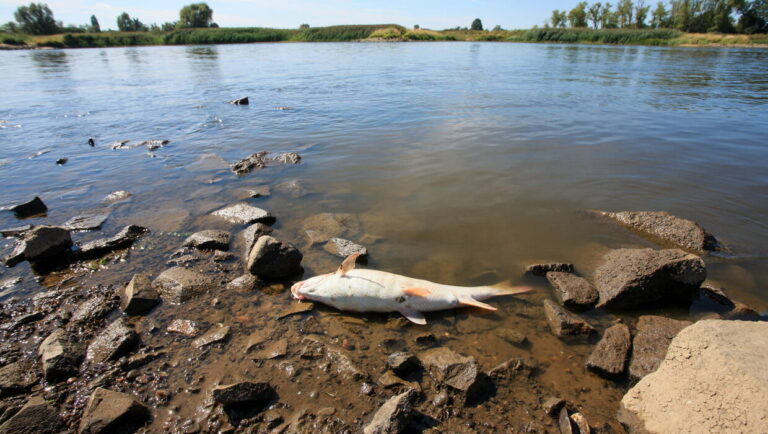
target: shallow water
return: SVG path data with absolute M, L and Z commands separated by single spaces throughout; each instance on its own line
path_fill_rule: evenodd
M 238 229 L 206 217 L 210 211 L 243 198 L 241 189 L 269 183 L 273 196 L 251 201 L 277 215 L 277 234 L 305 252 L 308 274 L 330 271 L 339 261 L 306 243 L 300 221 L 319 212 L 357 213 L 363 226 L 354 239 L 369 233 L 383 238 L 369 247 L 372 267 L 453 284 L 470 284 L 477 278 L 520 281 L 523 264 L 542 259 L 572 262 L 587 275 L 608 248 L 652 245 L 624 230 L 587 217 L 581 210 L 664 210 L 699 222 L 731 248 L 733 258 L 706 257 L 709 278 L 722 284 L 732 297 L 768 312 L 768 153 L 765 136 L 768 126 L 768 50 L 458 43 L 395 43 L 269 44 L 0 52 L 0 70 L 5 82 L 0 94 L 0 204 L 40 195 L 50 208 L 47 218 L 28 222 L 59 224 L 82 211 L 105 208 L 101 199 L 114 190 L 132 191 L 132 201 L 111 206 L 113 213 L 102 233 L 111 233 L 127 223 L 147 225 L 155 235 L 127 261 L 90 278 L 125 283 L 132 272 L 145 271 L 155 275 L 165 268 L 166 255 L 191 231 L 216 227 Z M 544 280 L 526 280 L 540 290 L 523 301 L 499 300 L 500 313 L 468 318 L 466 312 L 427 315 L 433 332 L 479 360 L 486 369 L 514 355 L 527 354 L 553 365 L 542 374 L 552 384 L 565 385 L 564 397 L 585 403 L 598 418 L 611 418 L 621 391 L 583 372 L 583 356 L 591 347 L 565 345 L 548 334 L 535 302 L 551 295 Z M 271 167 L 237 179 L 225 165 L 260 150 L 301 152 L 301 165 Z M 111 150 L 108 143 L 121 140 L 169 139 L 171 143 L 150 158 L 145 150 Z M 533 343 L 527 351 L 505 344 L 486 332 L 502 327 L 521 328 Z M 41 289 L 21 265 L 0 277 L 25 276 L 25 281 L 1 297 L 26 296 Z M 291 303 L 286 293 L 253 303 L 250 314 L 258 315 Z M 202 321 L 225 321 L 236 313 L 213 313 L 204 305 L 184 308 Z M 375 317 L 360 339 L 376 340 L 385 335 L 385 318 Z M 225 102 L 247 94 L 250 106 L 232 106 Z M 1 214 L 3 227 L 19 224 L 10 214 Z M 359 350 L 362 358 L 376 359 L 379 351 Z M 179 315 L 162 307 L 159 318 Z M 334 318 L 332 310 L 321 309 L 321 318 Z M 285 183 L 298 183 L 304 192 L 297 192 Z M 63 167 L 54 163 L 63 156 L 70 159 Z M 43 149 L 51 152 L 29 159 Z M 80 234 L 84 240 L 99 234 Z

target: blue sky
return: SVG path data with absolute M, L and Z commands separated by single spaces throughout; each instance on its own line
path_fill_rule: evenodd
M 579 0 L 542 0 L 536 1 L 504 0 L 219 0 L 206 1 L 214 11 L 214 20 L 223 27 L 246 26 L 263 26 L 292 28 L 304 23 L 312 25 L 395 23 L 407 26 L 418 24 L 425 28 L 441 29 L 458 26 L 468 26 L 475 17 L 480 17 L 487 28 L 498 24 L 505 28 L 528 28 L 534 25 L 541 25 L 550 16 L 553 9 L 571 9 Z M 162 0 L 115 1 L 95 0 L 35 0 L 47 3 L 54 13 L 56 19 L 68 24 L 83 24 L 88 22 L 91 14 L 96 14 L 103 29 L 114 28 L 117 15 L 125 11 L 147 24 L 178 20 L 178 10 L 185 4 L 201 0 L 176 1 Z M 14 19 L 12 14 L 18 6 L 27 4 L 31 1 L 0 0 L 0 24 Z

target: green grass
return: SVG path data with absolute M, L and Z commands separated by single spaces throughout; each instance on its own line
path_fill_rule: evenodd
M 644 30 L 622 29 L 533 29 L 518 35 L 512 36 L 507 40 L 521 42 L 579 43 L 626 44 L 669 45 L 670 41 L 682 35 L 679 31 L 667 29 L 652 29 Z
M 296 36 L 290 40 L 307 42 L 330 41 L 350 41 L 364 39 L 368 38 L 372 33 L 380 29 L 392 28 L 404 32 L 405 30 L 402 26 L 390 24 L 384 25 L 346 25 L 312 28 L 300 30 Z
M 452 35 L 446 34 L 442 32 L 435 31 L 423 29 L 414 29 L 406 32 L 403 36 L 405 39 L 413 41 L 453 41 L 458 40 Z
M 389 27 L 382 29 L 378 29 L 372 32 L 368 37 L 368 39 L 380 39 L 389 40 L 402 39 L 403 35 L 403 32 L 401 28 L 393 27 Z
M 171 45 L 213 44 L 251 43 L 258 42 L 276 42 L 289 40 L 300 31 L 296 30 L 286 29 L 254 28 L 209 28 L 207 29 L 189 29 L 172 31 L 164 34 L 160 34 L 161 40 L 160 44 Z

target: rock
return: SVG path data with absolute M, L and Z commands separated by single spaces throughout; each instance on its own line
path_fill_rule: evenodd
M 129 140 L 120 140 L 111 143 L 107 145 L 109 149 L 115 150 L 126 149 L 130 149 L 131 147 L 132 146 L 126 145 L 131 141 Z
M 29 224 L 16 227 L 8 228 L 0 230 L 0 235 L 4 237 L 21 237 L 29 231 L 35 227 L 32 225 Z
M 437 383 L 446 385 L 463 392 L 468 392 L 477 384 L 479 371 L 477 361 L 472 357 L 465 357 L 445 347 L 438 347 L 423 352 L 420 356 L 420 360 L 424 366 Z
M 212 391 L 212 399 L 217 403 L 226 406 L 245 404 L 264 408 L 276 398 L 276 391 L 269 383 L 261 382 L 257 383 L 246 381 L 233 384 L 216 386 Z
M 716 238 L 703 229 L 700 225 L 690 220 L 677 217 L 666 212 L 635 212 L 626 211 L 622 212 L 601 212 L 601 214 L 616 221 L 625 227 L 659 244 L 678 248 L 699 254 L 709 251 L 717 250 L 720 245 Z
M 268 235 L 260 237 L 256 242 L 250 252 L 247 259 L 246 270 L 262 279 L 269 280 L 275 280 L 294 276 L 302 272 L 301 263 L 303 256 L 297 249 L 288 243 L 284 243 Z
M 103 213 L 101 214 L 88 214 L 74 217 L 67 221 L 62 227 L 65 229 L 72 231 L 87 231 L 99 229 L 105 221 L 109 218 L 110 214 L 108 213 Z
M 720 308 L 716 310 L 733 310 L 736 306 L 734 302 L 728 297 L 723 289 L 712 285 L 702 285 L 699 289 L 699 297 L 709 301 Z
M 83 324 L 99 320 L 105 318 L 115 307 L 113 300 L 101 295 L 96 295 L 78 305 L 78 306 L 72 314 L 70 321 L 75 324 Z
M 213 212 L 212 215 L 222 218 L 232 223 L 239 224 L 250 224 L 260 222 L 260 223 L 271 224 L 276 220 L 268 211 L 243 203 L 237 203 Z
M 53 434 L 63 432 L 65 427 L 63 422 L 59 416 L 57 410 L 49 404 L 43 397 L 38 395 L 31 397 L 23 407 L 14 415 L 0 426 L 0 434 Z
M 247 97 L 243 97 L 231 101 L 228 103 L 235 105 L 249 105 L 249 98 Z
M 213 281 L 207 276 L 185 268 L 176 266 L 164 271 L 154 280 L 153 285 L 159 292 L 163 299 L 169 302 L 178 304 L 186 302 L 215 286 Z
M 210 328 L 207 332 L 192 342 L 192 345 L 196 348 L 207 346 L 212 344 L 224 341 L 229 337 L 230 327 L 219 323 Z
M 24 393 L 28 391 L 37 381 L 36 371 L 32 363 L 27 361 L 22 360 L 7 365 L 0 368 L 0 398 Z
M 646 376 L 624 395 L 617 419 L 629 428 L 629 432 L 700 433 L 751 433 L 764 432 L 768 418 L 768 407 L 765 400 L 768 395 L 768 372 L 765 368 L 765 362 L 768 358 L 768 323 L 710 320 L 704 320 L 683 329 L 672 341 L 667 352 L 657 371 Z
M 636 326 L 637 330 L 633 339 L 631 360 L 629 366 L 630 377 L 634 380 L 638 380 L 655 371 L 665 356 L 669 345 L 673 338 L 683 329 L 692 324 L 688 321 L 681 321 L 658 316 L 646 315 L 639 318 Z
M 292 179 L 294 180 L 289 180 L 276 185 L 275 184 L 275 189 L 279 192 L 286 195 L 290 196 L 292 198 L 297 199 L 306 196 L 308 193 L 305 183 L 300 180 Z
M 152 419 L 150 410 L 131 395 L 98 387 L 91 395 L 81 420 L 78 433 L 87 434 L 101 434 L 114 433 L 129 434 L 137 431 Z
M 558 272 L 548 272 L 546 275 L 547 279 L 555 290 L 555 294 L 564 306 L 574 311 L 583 311 L 591 309 L 598 302 L 598 292 L 587 280 L 583 278 L 570 273 Z
M 266 167 L 267 163 L 266 156 L 270 153 L 266 151 L 260 151 L 249 156 L 237 162 L 230 165 L 232 170 L 236 175 L 241 176 L 249 173 L 254 169 L 261 169 Z
M 263 186 L 259 186 L 251 188 L 246 190 L 246 195 L 251 198 L 256 198 L 269 197 L 271 194 L 270 186 L 264 185 Z
M 212 260 L 219 263 L 231 261 L 237 259 L 236 255 L 232 253 L 219 250 L 215 250 L 213 256 L 212 255 Z
M 282 310 L 276 315 L 276 319 L 279 320 L 293 315 L 306 313 L 312 311 L 314 308 L 314 303 L 308 302 L 299 301 L 297 302 L 293 302 L 286 308 Z
M 706 277 L 704 262 L 699 257 L 680 250 L 626 249 L 618 249 L 610 252 L 604 257 L 603 262 L 595 271 L 594 282 L 600 294 L 600 301 L 598 307 L 613 309 L 630 309 L 667 302 L 676 302 L 690 300 Z
M 135 225 L 129 225 L 124 228 L 114 236 L 109 238 L 104 238 L 92 241 L 82 245 L 79 249 L 73 253 L 74 257 L 79 260 L 98 258 L 116 250 L 125 249 L 131 246 L 138 239 L 149 231 L 147 228 Z
M 570 419 L 573 425 L 577 426 L 577 432 L 580 434 L 591 434 L 591 429 L 587 420 L 585 416 L 581 413 L 578 412 L 570 415 Z
M 396 434 L 404 431 L 413 415 L 413 406 L 418 394 L 413 390 L 408 390 L 402 394 L 392 397 L 381 406 L 374 415 L 370 423 L 362 430 L 366 434 Z
M 561 398 L 557 397 L 549 397 L 544 403 L 542 407 L 548 416 L 553 417 L 553 418 L 558 416 L 561 410 L 565 404 L 565 400 Z
M 95 139 L 91 137 L 92 138 L 89 138 L 87 142 L 89 146 L 94 147 L 96 143 L 95 144 Z
M 148 275 L 144 274 L 135 274 L 129 283 L 121 293 L 120 308 L 128 315 L 144 315 L 160 302 L 160 298 L 159 294 L 153 287 Z
M 127 371 L 139 368 L 144 366 L 151 362 L 167 355 L 167 351 L 152 351 L 154 352 L 135 354 L 130 356 L 125 359 L 122 364 L 122 368 Z
M 236 278 L 227 284 L 226 288 L 233 291 L 242 292 L 249 292 L 253 291 L 256 287 L 258 281 L 256 277 L 250 274 L 245 274 L 241 276 Z
M 26 233 L 21 241 L 14 250 L 10 257 L 6 259 L 6 266 L 13 266 L 26 259 L 32 263 L 38 263 L 42 261 L 66 256 L 72 245 L 72 239 L 69 231 L 60 227 L 44 226 L 39 226 Z
M 165 146 L 171 142 L 168 140 L 162 140 L 155 139 L 151 140 L 145 140 L 138 143 L 135 147 L 140 147 L 145 146 L 150 151 L 158 149 Z
M 360 254 L 359 260 L 364 259 L 368 254 L 367 248 L 348 240 L 334 237 L 332 238 L 325 244 L 324 249 L 330 253 L 339 257 L 344 258 L 356 253 Z
M 115 360 L 133 350 L 139 343 L 140 339 L 138 334 L 128 325 L 124 319 L 119 318 L 104 329 L 90 344 L 87 349 L 86 355 L 86 359 L 93 363 L 101 363 L 112 360 Z
M 255 360 L 268 360 L 280 358 L 287 354 L 288 347 L 288 343 L 286 339 L 279 339 L 279 340 L 270 342 L 265 345 L 263 349 L 254 353 L 252 357 Z
M 421 387 L 418 382 L 405 380 L 394 373 L 392 371 L 388 370 L 378 379 L 378 383 L 385 389 L 394 389 L 400 391 L 411 389 L 421 392 Z
M 417 357 L 410 353 L 404 352 L 399 352 L 397 353 L 393 353 L 388 356 L 387 363 L 387 367 L 400 376 L 407 375 L 421 368 L 421 363 Z
M 245 247 L 244 252 L 244 256 L 247 257 L 256 241 L 263 235 L 268 235 L 272 233 L 274 229 L 264 224 L 260 223 L 256 223 L 251 225 L 240 233 L 241 238 Z
M 332 370 L 347 380 L 355 380 L 357 381 L 364 380 L 367 376 L 355 363 L 347 352 L 340 348 L 330 345 L 325 345 L 325 358 L 330 364 Z
M 298 153 L 294 152 L 283 152 L 273 159 L 284 164 L 290 164 L 295 165 L 300 163 L 302 157 Z
M 589 357 L 586 363 L 587 369 L 609 379 L 617 379 L 621 377 L 625 370 L 626 363 L 631 344 L 631 338 L 629 328 L 623 324 L 616 324 L 606 330 L 602 338 L 598 343 Z
M 360 224 L 358 219 L 354 214 L 336 213 L 322 213 L 308 217 L 303 221 L 302 228 L 309 238 L 312 244 L 321 244 L 327 242 L 332 238 L 336 238 L 356 234 L 359 230 Z
M 56 160 L 56 164 L 59 165 L 63 165 L 67 163 L 69 159 L 65 157 L 64 158 L 60 158 Z
M 740 302 L 736 302 L 733 309 L 723 315 L 724 319 L 732 320 L 751 321 L 758 321 L 762 319 L 762 316 L 758 312 L 746 305 Z
M 14 330 L 18 327 L 38 321 L 44 318 L 45 316 L 42 312 L 38 311 L 20 315 L 13 318 L 13 321 L 3 324 L 0 329 L 5 330 Z M 0 282 L 0 289 L 14 288 L 15 284 L 22 282 L 22 278 L 16 278 L 14 279 L 8 279 Z
M 189 337 L 193 337 L 198 334 L 198 329 L 197 325 L 194 321 L 190 320 L 182 319 L 176 319 L 171 322 L 167 328 L 168 333 L 175 333 L 183 335 Z
M 574 430 L 566 407 L 562 407 L 559 413 L 558 422 L 558 426 L 561 434 L 579 434 L 578 431 Z
M 544 300 L 543 304 L 545 316 L 550 328 L 554 335 L 561 338 L 568 335 L 587 335 L 593 333 L 595 330 L 591 325 L 580 317 L 564 309 L 551 300 Z
M 103 200 L 103 202 L 108 203 L 114 203 L 124 201 L 129 199 L 132 197 L 132 193 L 124 190 L 120 190 L 111 193 L 106 196 Z
M 494 330 L 495 335 L 507 342 L 513 345 L 517 346 L 521 346 L 525 345 L 528 341 L 526 336 L 520 332 L 509 328 L 502 328 Z
M 547 273 L 551 272 L 555 272 L 574 273 L 574 265 L 567 263 L 539 263 L 525 266 L 525 274 L 531 274 L 537 276 L 546 276 Z
M 40 198 L 36 196 L 35 198 L 28 202 L 15 205 L 10 207 L 9 210 L 13 212 L 17 218 L 25 218 L 46 213 L 48 208 L 47 207 Z
M 183 242 L 183 246 L 196 248 L 202 250 L 219 250 L 226 251 L 229 247 L 230 236 L 229 232 L 218 230 L 204 230 L 191 235 Z

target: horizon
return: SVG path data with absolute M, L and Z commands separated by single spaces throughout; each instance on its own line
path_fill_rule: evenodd
M 469 27 L 474 18 L 480 18 L 485 28 L 490 29 L 498 25 L 506 29 L 520 29 L 543 25 L 554 9 L 572 9 L 579 1 L 545 0 L 532 5 L 528 2 L 517 1 L 507 2 L 500 0 L 451 0 L 447 1 L 425 0 L 416 5 L 402 0 L 384 2 L 379 0 L 332 0 L 322 3 L 303 0 L 284 0 L 277 4 L 261 0 L 250 2 L 242 0 L 207 1 L 213 12 L 213 20 L 221 27 L 253 27 L 296 28 L 305 23 L 313 27 L 350 24 L 398 24 L 407 27 L 419 25 L 423 28 L 439 30 L 458 27 Z M 53 12 L 55 19 L 66 25 L 76 25 L 89 24 L 91 14 L 96 16 L 103 30 L 117 30 L 116 19 L 123 11 L 145 24 L 160 24 L 178 20 L 179 10 L 186 5 L 198 1 L 174 2 L 163 0 L 152 2 L 146 0 L 105 2 L 90 0 L 64 0 L 44 1 Z M 28 5 L 31 1 L 0 0 L 0 24 L 15 20 L 14 13 L 19 6 Z

